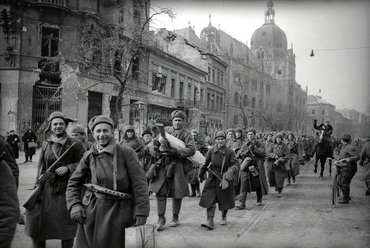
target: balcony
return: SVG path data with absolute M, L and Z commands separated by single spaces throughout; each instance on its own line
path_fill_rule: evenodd
M 37 5 L 43 6 L 47 6 L 51 7 L 55 6 L 56 7 L 62 7 L 66 8 L 67 7 L 66 5 L 66 1 L 68 0 L 37 0 L 35 1 Z

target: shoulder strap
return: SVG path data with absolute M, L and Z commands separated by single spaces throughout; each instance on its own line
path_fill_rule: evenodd
M 114 149 L 113 160 L 113 190 L 117 190 L 117 159 L 118 153 L 117 144 Z

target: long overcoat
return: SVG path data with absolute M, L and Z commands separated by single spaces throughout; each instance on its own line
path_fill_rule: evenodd
M 36 152 L 36 148 L 29 148 L 28 146 L 28 142 L 33 141 L 33 142 L 37 142 L 37 137 L 35 133 L 29 129 L 22 137 L 22 141 L 24 142 L 24 150 L 26 154 L 26 156 L 31 156 L 35 154 Z
M 19 148 L 18 144 L 20 141 L 19 136 L 15 134 L 12 134 L 7 137 L 7 141 L 10 145 L 13 151 L 15 158 L 18 159 L 19 157 Z
M 289 166 L 288 161 L 289 163 L 290 156 L 291 158 L 290 152 L 286 144 L 282 143 L 278 144 L 275 142 L 274 144 L 267 149 L 266 154 L 268 166 L 268 173 L 269 183 L 271 187 L 282 188 L 283 188 L 286 174 L 286 170 Z M 274 164 L 275 160 L 276 162 L 275 156 L 276 154 L 279 158 L 283 158 L 281 162 L 277 165 Z
M 299 144 L 294 140 L 287 140 L 286 144 L 291 154 L 292 159 L 289 160 L 289 164 L 292 172 L 294 176 L 296 176 L 300 174 L 299 161 Z
M 246 192 L 256 191 L 258 187 L 261 187 L 262 194 L 265 195 L 268 193 L 268 187 L 264 162 L 265 157 L 266 153 L 264 145 L 261 141 L 257 140 L 250 141 L 254 144 L 253 156 L 255 167 L 258 172 L 258 176 L 254 177 L 247 168 L 246 170 L 240 170 L 240 179 L 242 183 L 246 188 Z M 239 154 L 243 154 L 248 148 L 248 142 L 245 142 L 241 148 Z M 242 159 L 238 162 L 242 163 Z
M 72 177 L 70 178 L 66 195 L 67 201 L 67 206 L 70 211 L 74 204 L 83 204 L 86 216 L 83 224 L 79 224 L 74 246 L 80 248 L 103 248 L 107 247 L 112 248 L 119 248 L 124 247 L 125 239 L 125 228 L 132 226 L 136 216 L 149 216 L 149 196 L 147 182 L 145 174 L 141 166 L 137 155 L 132 148 L 124 145 L 116 144 L 116 140 L 113 138 L 103 152 L 98 152 L 95 144 L 90 150 L 85 153 Z M 81 199 L 82 186 L 86 181 L 109 189 L 113 189 L 113 166 L 114 156 L 116 156 L 117 164 L 117 191 L 130 194 L 133 198 L 127 199 L 107 198 L 103 199 L 98 195 L 93 194 L 89 191 L 86 191 L 85 196 L 92 196 L 88 202 Z
M 363 177 L 365 182 L 370 183 L 370 140 L 366 142 L 362 148 L 360 155 L 359 165 L 362 166 L 363 166 Z
M 199 172 L 199 177 L 202 178 L 206 172 L 208 166 L 212 163 L 210 167 L 220 178 L 224 177 L 229 183 L 229 187 L 223 191 L 220 185 L 221 181 L 215 176 L 211 173 L 208 173 L 208 177 L 206 180 L 201 197 L 199 205 L 205 208 L 210 208 L 216 200 L 218 204 L 220 210 L 227 210 L 235 207 L 235 200 L 233 182 L 234 184 L 235 175 L 239 173 L 240 167 L 239 163 L 233 150 L 225 146 L 225 147 L 219 149 L 216 144 L 206 153 L 206 163 L 200 167 Z
M 175 130 L 171 127 L 166 128 L 166 132 L 172 135 L 181 140 L 185 143 L 185 148 L 178 148 L 178 156 L 174 157 L 169 157 L 165 156 L 160 165 L 156 169 L 156 176 L 151 179 L 149 183 L 149 191 L 157 193 L 165 181 L 168 180 L 169 184 L 169 191 L 167 196 L 178 199 L 184 197 L 189 196 L 189 188 L 187 180 L 187 173 L 184 169 L 184 163 L 192 163 L 185 157 L 193 156 L 196 151 L 195 145 L 191 135 L 190 131 L 183 129 L 179 130 Z M 171 177 L 167 177 L 167 172 L 169 165 L 173 162 L 176 164 L 173 175 Z
M 32 238 L 41 241 L 41 240 L 56 239 L 65 240 L 74 238 L 76 234 L 77 226 L 71 219 L 66 204 L 65 193 L 67 186 L 68 180 L 75 170 L 85 151 L 85 147 L 81 141 L 73 138 L 68 137 L 66 141 L 57 154 L 59 157 L 73 142 L 77 143 L 73 146 L 68 155 L 61 160 L 61 164 L 68 167 L 69 171 L 67 175 L 61 176 L 54 174 L 45 184 L 41 200 L 32 211 L 26 210 L 25 233 Z M 57 160 L 52 148 L 54 141 L 48 140 L 43 142 L 41 151 L 36 180 L 42 174 Z

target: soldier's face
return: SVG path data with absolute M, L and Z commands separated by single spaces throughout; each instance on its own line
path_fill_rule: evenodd
M 279 145 L 282 141 L 282 138 L 278 137 L 277 136 L 276 141 Z
M 236 138 L 235 137 L 233 132 L 228 132 L 227 134 L 227 138 L 230 139 Z
M 267 141 L 271 141 L 272 139 L 272 135 L 268 135 L 267 137 Z
M 152 139 L 152 135 L 148 134 L 145 134 L 143 137 L 145 143 L 150 143 Z
M 194 141 L 197 141 L 198 137 L 199 136 L 195 133 L 191 133 L 192 137 Z
M 242 134 L 241 132 L 236 132 L 236 137 L 239 138 L 243 135 Z
M 96 125 L 93 131 L 93 136 L 99 146 L 104 147 L 106 147 L 109 143 L 113 137 L 113 132 L 112 128 L 109 124 L 105 123 L 101 123 Z
M 183 119 L 181 118 L 176 117 L 172 119 L 173 128 L 176 130 L 178 130 L 183 128 Z
M 66 124 L 64 120 L 65 119 L 59 118 L 55 118 L 51 121 L 51 125 L 50 129 L 54 134 L 55 136 L 60 137 L 64 135 L 65 134 L 67 125 Z
M 132 131 L 127 131 L 127 136 L 128 138 L 132 138 L 134 136 L 134 132 Z
M 218 147 L 220 148 L 225 146 L 226 144 L 226 139 L 223 137 L 219 137 L 215 139 L 215 141 Z
M 252 141 L 253 140 L 255 139 L 255 134 L 252 132 L 248 132 L 247 134 L 247 138 Z
M 82 141 L 84 141 L 85 138 L 83 134 L 79 133 L 71 133 L 71 135 L 70 136 L 74 138 L 78 139 Z

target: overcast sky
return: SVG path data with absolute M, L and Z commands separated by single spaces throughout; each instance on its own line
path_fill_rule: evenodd
M 360 112 L 365 112 L 370 103 L 370 0 L 337 1 L 291 0 L 274 0 L 275 18 L 275 23 L 286 33 L 289 49 L 293 43 L 293 48 L 296 55 L 296 81 L 304 90 L 308 85 L 308 95 L 321 95 L 324 100 L 334 105 L 338 109 L 354 109 Z M 195 33 L 199 36 L 202 29 L 208 25 L 210 13 L 213 26 L 222 30 L 243 43 L 247 43 L 249 47 L 251 38 L 254 31 L 263 25 L 267 0 L 243 0 L 238 1 L 218 0 L 152 0 L 152 7 L 158 6 L 169 8 L 177 15 L 173 21 L 166 17 L 156 18 L 155 26 L 164 27 L 170 30 L 187 27 L 189 25 L 195 28 Z M 315 57 L 310 57 L 311 49 L 314 49 Z

